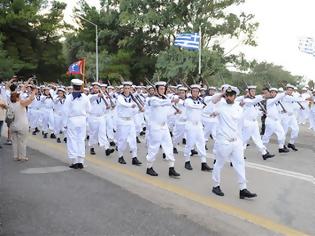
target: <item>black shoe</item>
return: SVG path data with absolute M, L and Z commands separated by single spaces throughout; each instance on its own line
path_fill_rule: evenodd
M 145 135 L 145 131 L 141 131 L 140 134 L 140 136 L 144 136 Z
M 40 132 L 38 128 L 36 126 L 35 131 L 36 133 Z
M 62 140 L 66 143 L 67 143 L 67 139 L 66 137 Z
M 218 187 L 213 187 L 212 190 L 213 193 L 219 196 L 224 196 L 224 193 L 221 191 L 220 186 L 216 186 Z
M 184 144 L 185 146 L 186 142 L 186 139 L 184 139 L 186 138 L 182 139 L 182 144 Z
M 191 156 L 196 155 L 198 155 L 198 152 L 197 151 L 193 149 L 192 151 L 191 149 Z
M 145 132 L 146 131 L 146 127 L 143 127 L 143 131 Z
M 36 135 L 37 133 L 38 132 L 34 131 L 33 130 L 32 135 Z
M 205 145 L 205 149 L 207 152 L 208 148 L 207 145 Z
M 141 143 L 140 139 L 137 137 L 136 136 L 136 141 L 137 143 Z
M 163 160 L 164 159 L 166 159 L 166 154 L 164 152 L 162 155 Z
M 288 148 L 290 148 L 295 151 L 299 151 L 298 150 L 295 146 L 296 145 L 292 144 L 288 143 Z
M 118 161 L 120 164 L 126 164 L 126 162 L 123 157 L 123 156 L 119 158 Z
M 192 166 L 191 165 L 190 161 L 186 161 L 188 162 L 185 162 L 185 168 L 188 170 L 193 170 Z
M 279 148 L 279 153 L 288 153 L 289 152 L 289 148 L 288 150 L 285 146 L 284 148 Z
M 96 153 L 94 149 L 95 148 L 90 148 L 90 153 L 91 155 L 95 155 Z
M 133 159 L 132 157 L 132 165 L 134 165 L 138 166 L 142 165 L 142 161 L 141 163 L 137 158 L 138 157 L 134 157 Z
M 213 164 L 213 166 L 216 162 L 216 159 L 214 159 Z
M 106 156 L 108 156 L 116 150 L 112 149 L 107 149 L 105 152 Z
M 43 138 L 46 139 L 47 139 L 47 135 L 49 134 L 45 133 L 44 132 Z
M 83 169 L 84 167 L 82 163 L 78 163 L 78 169 Z
M 85 138 L 88 140 L 89 140 L 89 135 Z
M 57 143 L 61 143 L 61 142 L 60 138 L 57 138 Z
M 258 194 L 252 193 L 246 189 L 242 189 L 244 190 L 240 190 L 240 194 L 238 195 L 240 195 L 240 199 L 249 198 L 253 198 L 258 196 L 256 195 Z
M 230 167 L 233 167 L 233 163 L 231 161 L 230 163 Z
M 54 133 L 53 132 L 50 136 L 51 139 L 56 139 L 56 137 Z
M 210 137 L 213 141 L 213 137 L 212 134 L 210 134 Z
M 150 175 L 151 176 L 158 176 L 158 174 L 154 171 L 152 167 L 151 168 L 147 168 L 146 174 Z
M 79 168 L 79 163 L 74 163 L 76 164 L 72 164 L 68 167 L 70 168 L 77 169 Z
M 263 160 L 270 159 L 268 158 L 272 158 L 276 155 L 271 154 L 268 152 L 264 155 L 262 155 Z
M 115 142 L 111 141 L 110 143 L 110 147 L 111 145 L 112 147 L 116 145 Z
M 176 147 L 173 147 L 173 154 L 178 154 L 178 151 Z
M 173 133 L 171 132 L 170 131 L 170 136 L 173 137 Z
M 214 169 L 210 167 L 206 164 L 208 163 L 201 163 L 201 171 L 211 171 Z
M 169 176 L 172 177 L 178 177 L 181 175 L 175 171 L 174 167 L 170 167 L 169 170 Z
M 42 133 L 43 136 L 45 134 L 43 130 Z

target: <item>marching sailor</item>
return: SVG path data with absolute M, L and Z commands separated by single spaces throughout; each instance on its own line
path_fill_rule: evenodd
M 65 120 L 63 116 L 64 112 L 64 105 L 66 98 L 65 94 L 65 90 L 62 88 L 58 88 L 57 91 L 57 96 L 53 99 L 54 103 L 54 132 L 57 138 L 57 143 L 61 143 L 60 137 L 60 133 L 64 131 L 65 124 Z

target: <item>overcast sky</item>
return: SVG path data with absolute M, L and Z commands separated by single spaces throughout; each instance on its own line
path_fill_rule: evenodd
M 315 0 L 247 0 L 246 3 L 238 7 L 248 13 L 253 13 L 256 19 L 260 24 L 256 36 L 258 46 L 254 48 L 239 47 L 234 50 L 237 51 L 241 50 L 246 54 L 248 59 L 255 59 L 259 61 L 264 61 L 271 62 L 278 65 L 282 65 L 286 69 L 292 72 L 292 74 L 301 75 L 306 77 L 306 79 L 315 79 L 315 57 L 301 52 L 298 49 L 298 45 L 299 39 L 306 36 L 315 38 L 315 16 L 314 12 L 315 8 Z M 67 16 L 71 15 L 71 10 L 74 4 L 74 1 L 67 1 L 68 5 L 66 15 Z M 91 5 L 99 5 L 99 0 L 85 0 Z M 226 47 L 227 49 L 232 48 L 235 44 L 235 42 L 231 42 L 231 44 L 227 43 Z

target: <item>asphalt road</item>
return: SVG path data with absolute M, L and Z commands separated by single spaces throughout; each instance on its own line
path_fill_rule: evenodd
M 223 171 L 221 186 L 226 195 L 222 198 L 215 196 L 211 193 L 212 184 L 211 174 L 200 171 L 200 161 L 198 157 L 192 157 L 193 171 L 188 171 L 183 168 L 182 146 L 178 148 L 180 152 L 177 156 L 176 169 L 182 174 L 180 179 L 170 179 L 167 174 L 167 164 L 159 157 L 155 164 L 155 168 L 160 177 L 155 178 L 145 175 L 145 167 L 132 167 L 129 152 L 124 155 L 128 163 L 124 166 L 117 164 L 117 153 L 105 158 L 104 151 L 96 148 L 97 156 L 87 155 L 87 166 L 83 171 L 67 170 L 65 144 L 56 144 L 55 140 L 44 140 L 39 136 L 29 136 L 29 143 L 31 160 L 27 163 L 16 163 L 7 157 L 10 153 L 8 145 L 0 149 L 1 203 L 0 211 L 3 235 L 194 235 L 301 235 L 306 234 L 315 235 L 315 209 L 314 205 L 315 187 L 315 149 L 313 145 L 315 134 L 302 126 L 297 145 L 300 151 L 287 154 L 278 154 L 275 140 L 268 147 L 271 153 L 275 153 L 276 157 L 264 162 L 253 144 L 246 151 L 246 169 L 248 181 L 248 188 L 258 194 L 258 198 L 248 201 L 238 199 L 238 188 L 234 171 L 227 164 Z M 139 159 L 145 163 L 146 150 L 142 141 L 139 147 Z M 208 163 L 212 163 L 211 142 L 209 142 Z

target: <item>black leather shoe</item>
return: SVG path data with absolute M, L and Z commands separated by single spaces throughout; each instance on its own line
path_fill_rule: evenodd
M 136 158 L 138 157 L 134 157 L 133 159 L 132 157 L 132 165 L 133 165 L 139 166 L 143 163 L 141 162 Z
M 40 132 L 38 128 L 36 126 L 35 131 L 36 133 Z
M 246 189 L 242 189 L 244 190 L 240 190 L 240 199 L 248 198 L 252 198 L 257 197 L 257 194 L 253 193 L 252 193 Z
M 175 171 L 174 167 L 170 167 L 169 170 L 169 176 L 172 177 L 178 177 L 181 175 Z
M 214 169 L 210 167 L 206 164 L 208 163 L 201 163 L 201 171 L 211 171 Z
M 118 161 L 120 164 L 126 164 L 126 162 L 123 157 L 123 156 L 119 158 Z
M 83 169 L 84 167 L 82 163 L 78 163 L 78 169 Z
M 67 139 L 66 137 L 62 140 L 66 143 L 67 143 Z
M 178 151 L 176 147 L 174 147 L 173 150 L 173 154 L 178 154 Z
M 276 155 L 271 154 L 268 152 L 264 155 L 262 155 L 263 160 L 265 160 L 273 157 Z
M 162 155 L 163 160 L 164 159 L 166 159 L 166 154 L 164 152 Z
M 140 139 L 137 137 L 136 136 L 136 141 L 137 143 L 141 143 Z
M 33 130 L 32 135 L 36 135 L 37 133 L 38 132 L 34 131 Z
M 208 148 L 207 145 L 205 145 L 205 149 L 207 152 Z
M 110 147 L 111 145 L 112 147 L 116 145 L 115 142 L 111 141 L 110 143 Z
M 61 143 L 61 142 L 60 138 L 57 138 L 57 143 Z
M 290 148 L 295 151 L 299 151 L 298 150 L 295 146 L 294 144 L 290 144 L 289 142 L 288 147 L 289 148 Z
M 145 135 L 145 131 L 141 131 L 140 134 L 140 136 L 144 136 Z
M 49 134 L 45 133 L 44 132 L 43 138 L 46 139 L 47 139 L 47 135 Z
M 188 162 L 185 162 L 185 168 L 188 170 L 193 170 L 192 166 L 191 165 L 190 161 L 186 161 Z
M 116 150 L 112 149 L 107 149 L 105 152 L 106 156 L 108 156 Z
M 191 149 L 191 156 L 196 155 L 198 155 L 198 152 L 197 151 L 193 149 L 192 151 Z
M 89 140 L 89 135 L 85 138 L 88 140 Z
M 79 168 L 78 165 L 80 163 L 74 163 L 76 164 L 72 164 L 68 167 L 70 168 L 77 169 Z
M 150 175 L 151 176 L 158 176 L 158 174 L 154 171 L 152 167 L 151 168 L 147 168 L 146 174 Z
M 182 144 L 184 144 L 185 146 L 186 142 L 186 139 L 184 139 L 186 138 L 182 139 Z
M 95 148 L 90 148 L 90 153 L 91 155 L 95 155 L 96 153 L 94 149 Z
M 233 167 L 233 163 L 231 161 L 230 163 L 230 167 Z
M 216 162 L 216 159 L 214 159 L 213 164 L 213 166 Z
M 53 132 L 50 136 L 51 139 L 56 139 L 56 137 L 54 133 Z
M 213 193 L 219 196 L 224 196 L 224 193 L 221 191 L 220 186 L 216 186 L 218 187 L 213 187 L 212 190 Z
M 288 153 L 289 151 L 289 149 L 285 148 L 279 148 L 279 153 Z

